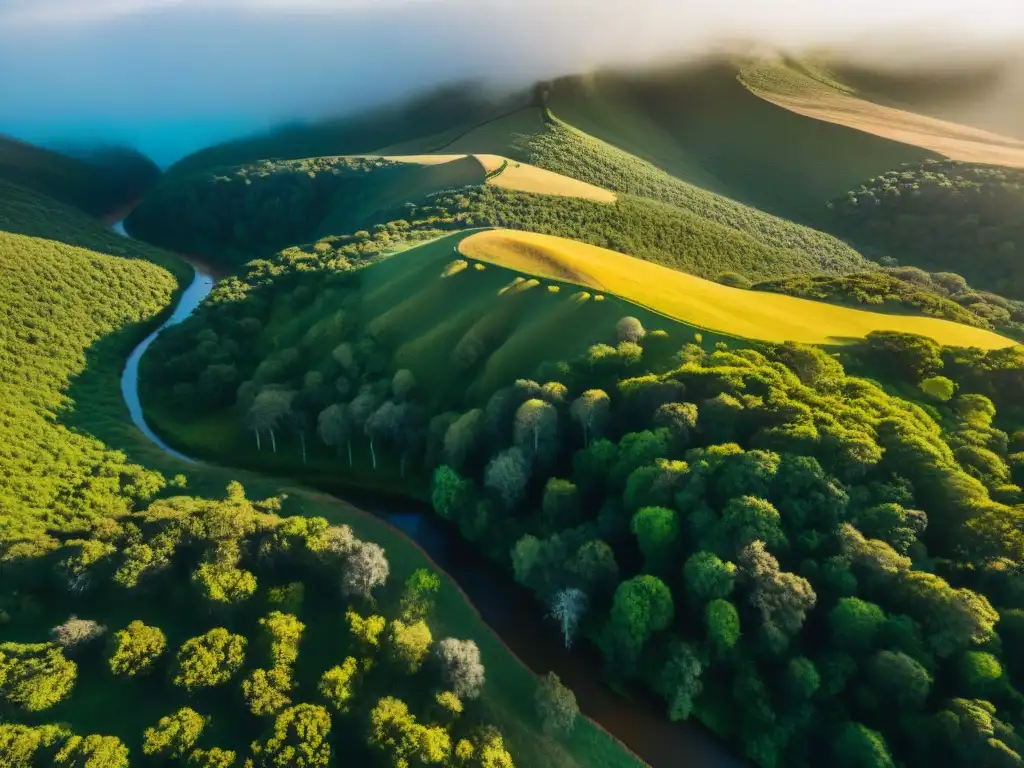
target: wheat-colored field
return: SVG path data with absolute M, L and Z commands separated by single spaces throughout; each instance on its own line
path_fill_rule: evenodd
M 479 162 L 485 174 L 496 174 L 485 181 L 488 185 L 528 193 L 580 198 L 608 204 L 616 202 L 616 194 L 600 187 L 495 154 L 468 154 Z M 463 154 L 423 154 L 419 155 L 389 155 L 381 157 L 394 162 L 431 166 L 442 165 L 467 157 Z
M 844 126 L 885 138 L 933 151 L 954 160 L 1024 168 L 1024 141 L 988 131 L 871 102 L 859 97 L 854 91 L 826 78 L 819 79 L 779 63 L 766 63 L 745 69 L 740 79 L 756 96 L 800 115 Z
M 949 346 L 970 346 L 991 349 L 1013 346 L 1014 342 L 992 332 L 936 318 L 871 312 L 786 296 L 732 288 L 599 247 L 552 236 L 506 230 L 489 230 L 460 241 L 459 251 L 467 257 L 544 278 L 565 281 L 612 294 L 684 323 L 734 336 L 770 342 L 794 341 L 815 344 L 839 344 L 862 338 L 874 330 L 892 330 L 923 335 Z

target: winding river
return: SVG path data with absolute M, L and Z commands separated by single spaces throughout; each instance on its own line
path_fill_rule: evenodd
M 465 543 L 454 529 L 450 529 L 423 504 L 405 500 L 387 500 L 377 494 L 359 493 L 343 488 L 323 488 L 342 500 L 380 517 L 415 541 L 462 589 L 487 624 L 522 661 L 538 675 L 554 670 L 575 693 L 582 711 L 654 768 L 732 768 L 744 765 L 710 731 L 695 723 L 670 723 L 664 715 L 664 704 L 642 691 L 636 691 L 630 700 L 603 686 L 596 672 L 601 663 L 595 650 L 587 648 L 570 652 L 564 647 L 554 625 L 542 620 L 534 597 L 510 580 L 504 572 Z M 211 291 L 216 279 L 205 267 L 190 260 L 196 274 L 167 321 L 132 350 L 122 374 L 121 391 L 134 424 L 160 449 L 188 463 L 197 461 L 169 447 L 146 423 L 138 392 L 139 361 L 162 330 L 187 318 Z M 119 224 L 113 228 L 124 234 Z

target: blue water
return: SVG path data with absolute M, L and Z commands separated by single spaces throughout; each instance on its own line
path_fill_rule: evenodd
M 149 440 L 168 454 L 188 463 L 195 463 L 195 460 L 171 448 L 150 428 L 145 419 L 138 392 L 139 364 L 144 353 L 163 330 L 186 319 L 210 292 L 215 284 L 212 276 L 199 267 L 193 264 L 195 275 L 192 282 L 183 294 L 171 317 L 135 348 L 128 359 L 121 377 L 121 391 L 132 421 L 140 431 L 144 433 Z M 114 230 L 124 233 L 122 225 L 118 223 Z

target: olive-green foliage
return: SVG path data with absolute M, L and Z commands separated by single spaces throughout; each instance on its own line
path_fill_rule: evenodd
M 946 160 L 929 160 L 921 164 L 904 166 L 871 179 L 830 204 L 837 230 L 874 251 L 929 270 L 958 272 L 978 287 L 1018 299 L 1024 298 L 1024 274 L 1021 270 L 1021 253 L 1024 248 L 1024 225 L 1021 221 L 1020 210 L 1024 197 L 1024 170 Z
M 144 735 L 143 752 L 148 755 L 159 755 L 172 759 L 184 757 L 197 741 L 206 725 L 207 719 L 192 709 L 185 707 L 173 714 L 162 718 L 156 726 L 147 729 Z
M 224 628 L 214 628 L 204 635 L 187 640 L 178 652 L 174 683 L 192 692 L 205 687 L 209 687 L 226 683 L 241 667 L 244 661 L 247 642 L 245 637 L 234 635 Z
M 1012 440 L 994 426 L 1002 412 L 989 398 L 971 393 L 979 380 L 989 385 L 1013 415 L 1011 387 L 1024 363 L 1016 353 L 997 355 L 987 372 L 985 352 L 956 353 L 902 334 L 877 334 L 843 358 L 902 389 L 941 371 L 959 388 L 960 396 L 923 407 L 897 397 L 875 382 L 849 375 L 839 360 L 818 350 L 785 344 L 774 349 L 684 348 L 675 362 L 650 372 L 647 359 L 621 376 L 665 386 L 697 415 L 684 440 L 674 439 L 659 409 L 636 408 L 635 385 L 611 388 L 608 437 L 585 444 L 579 430 L 564 431 L 553 466 L 531 477 L 531 490 L 504 515 L 485 518 L 477 540 L 505 542 L 516 580 L 535 591 L 561 622 L 581 621 L 603 654 L 608 676 L 644 683 L 664 699 L 671 717 L 699 717 L 763 766 L 814 764 L 810 756 L 842 740 L 847 751 L 834 757 L 848 765 L 932 765 L 938 754 L 918 729 L 944 728 L 943 698 L 933 691 L 942 680 L 943 695 L 987 697 L 1004 725 L 1014 717 L 1004 665 L 1021 655 L 1008 649 L 1024 632 L 1008 625 L 1001 652 L 994 642 L 998 604 L 1023 604 L 1014 565 L 1024 552 L 1015 524 L 1019 490 L 1005 488 Z M 466 476 L 441 466 L 433 492 L 450 521 L 480 525 L 477 509 L 491 501 L 480 469 Z M 549 489 L 561 487 L 568 475 L 580 496 L 580 516 L 560 530 L 551 530 Z M 578 560 L 589 562 L 599 545 L 623 568 L 612 596 L 581 575 Z M 573 394 L 594 386 L 592 361 L 583 355 L 561 376 Z M 958 564 L 949 582 L 932 565 L 944 558 Z M 551 601 L 567 584 L 582 592 L 583 599 Z M 1021 741 L 1010 728 L 1000 743 L 1013 751 Z M 490 445 L 498 453 L 512 438 L 511 429 Z
M 99 338 L 125 325 L 152 321 L 167 305 L 182 270 L 168 255 L 111 233 L 82 213 L 0 180 L 0 441 L 5 446 L 0 462 L 0 542 L 24 541 L 24 547 L 53 548 L 53 540 L 39 535 L 44 531 L 81 531 L 100 518 L 125 514 L 158 492 L 165 482 L 157 473 L 130 464 L 122 454 L 106 449 L 100 442 L 52 417 L 68 404 L 63 391 L 86 364 L 85 349 Z
M 165 650 L 167 643 L 166 637 L 161 629 L 145 625 L 142 621 L 135 620 L 123 629 L 114 633 L 109 644 L 109 663 L 112 673 L 120 675 L 135 676 L 149 673 Z
M 28 712 L 38 712 L 52 707 L 70 695 L 76 681 L 78 672 L 77 663 L 66 658 L 60 647 L 50 644 L 22 644 L 10 642 L 0 644 L 0 697 L 8 706 Z
M 708 232 L 733 230 L 747 240 L 763 243 L 777 252 L 785 253 L 797 264 L 802 258 L 806 264 L 813 262 L 817 268 L 793 271 L 827 272 L 849 270 L 864 262 L 856 252 L 831 236 L 771 215 L 679 180 L 651 164 L 577 130 L 556 119 L 547 122 L 544 132 L 519 139 L 512 152 L 517 158 L 556 172 L 610 189 L 621 194 L 620 200 L 634 198 L 663 203 L 703 224 Z M 746 268 L 736 269 L 731 260 L 709 261 L 708 268 L 717 263 L 717 269 L 702 276 L 713 279 L 724 271 L 733 271 L 756 279 L 757 273 Z
M 266 768 L 283 768 L 288 765 L 297 768 L 316 768 L 328 765 L 331 753 L 330 745 L 327 740 L 331 730 L 331 717 L 324 707 L 308 704 L 300 704 L 284 711 L 276 718 L 272 729 L 263 740 L 253 742 L 251 746 L 256 765 Z

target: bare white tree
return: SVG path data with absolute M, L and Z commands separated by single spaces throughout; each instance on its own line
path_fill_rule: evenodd
M 480 695 L 485 681 L 485 670 L 480 658 L 479 648 L 473 640 L 464 641 L 453 638 L 445 638 L 438 644 L 437 655 L 441 664 L 443 677 L 450 688 L 461 698 L 474 699 Z
M 552 596 L 549 615 L 560 623 L 566 648 L 570 648 L 575 638 L 581 621 L 589 607 L 589 601 L 587 595 L 580 589 L 571 587 L 560 590 Z
M 381 586 L 386 582 L 389 574 L 389 565 L 383 549 L 377 544 L 370 542 L 357 542 L 345 559 L 342 569 L 342 591 L 347 595 L 357 595 L 369 599 L 374 588 Z

